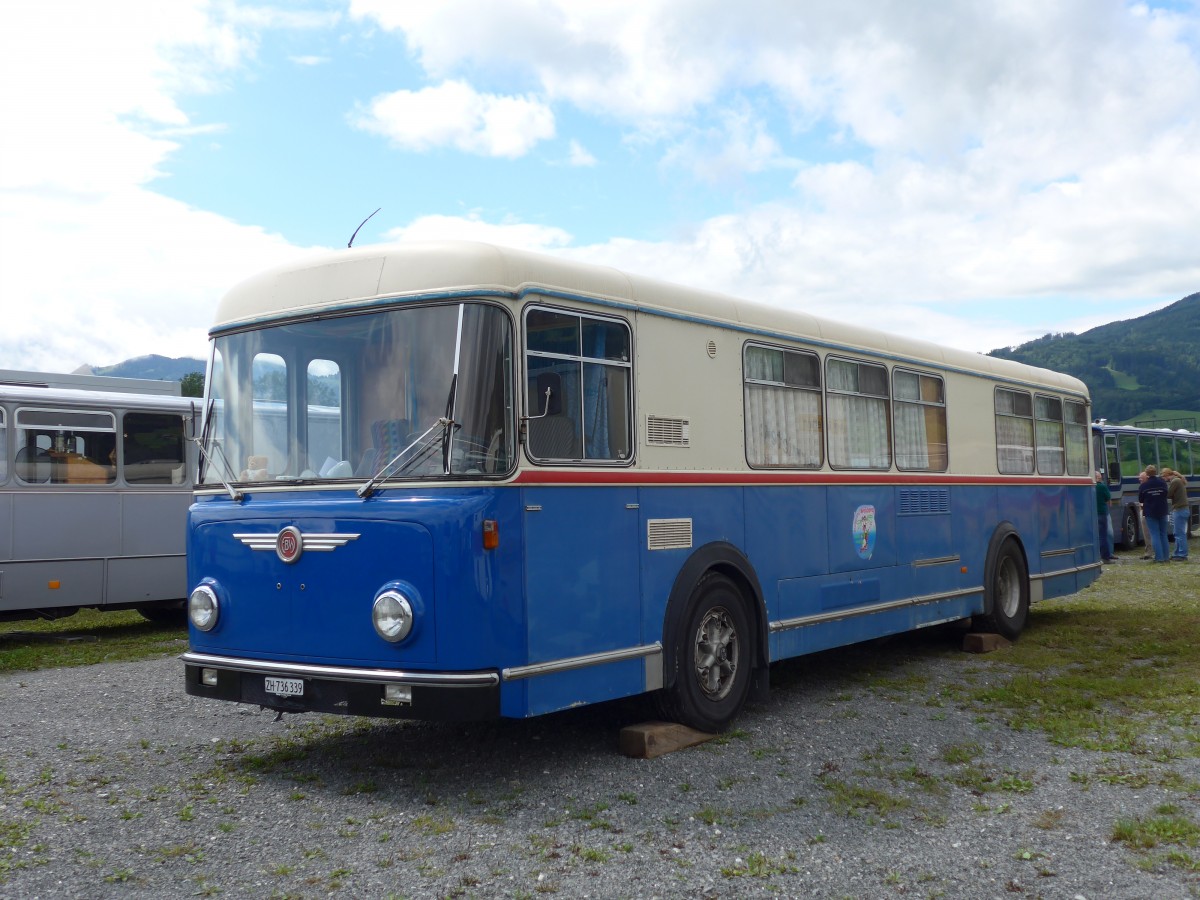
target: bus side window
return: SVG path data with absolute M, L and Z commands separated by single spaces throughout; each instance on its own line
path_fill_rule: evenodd
M 1088 452 L 1088 421 L 1085 404 L 1067 399 L 1064 403 L 1064 410 L 1067 474 L 1072 475 L 1089 475 Z M 1099 466 L 1101 462 L 1099 458 L 1096 461 Z
M 528 418 L 528 448 L 531 458 L 549 460 L 627 461 L 632 456 L 632 426 L 631 342 L 628 324 L 619 320 L 608 320 L 556 310 L 532 308 L 526 312 L 526 414 Z
M 998 471 L 1002 474 L 1032 474 L 1034 470 L 1034 438 L 1032 399 L 1029 393 L 997 388 L 995 392 L 995 411 Z
M 1149 435 L 1138 435 L 1138 445 L 1141 461 L 1141 467 L 1140 471 L 1149 465 L 1158 465 L 1155 437 Z
M 1122 480 L 1122 466 L 1118 450 L 1118 445 L 1115 436 L 1109 436 L 1106 438 L 1105 449 L 1105 456 L 1108 468 L 1107 473 L 1108 482 L 1110 486 L 1116 485 L 1120 485 Z
M 834 468 L 873 469 L 888 469 L 891 464 L 891 444 L 887 368 L 881 365 L 829 357 L 826 362 L 827 420 L 830 466 Z
M 4 409 L 0 407 L 0 483 L 7 481 L 8 469 L 8 449 L 6 423 L 6 413 Z
M 123 476 L 127 484 L 180 484 L 185 482 L 184 419 L 176 414 L 128 412 L 124 415 L 122 432 Z
M 945 471 L 948 465 L 947 419 L 943 378 L 938 376 L 898 369 L 893 374 L 896 456 L 897 468 L 901 470 L 932 471 Z
M 1137 437 L 1133 435 L 1121 434 L 1118 440 L 1122 478 L 1134 478 L 1141 470 Z
M 814 353 L 747 344 L 743 355 L 746 457 L 750 467 L 819 468 L 822 461 L 822 441 L 820 361 Z
M 1038 473 L 1046 475 L 1063 475 L 1065 470 L 1064 455 L 1063 402 L 1057 398 L 1037 395 L 1035 405 L 1035 433 Z

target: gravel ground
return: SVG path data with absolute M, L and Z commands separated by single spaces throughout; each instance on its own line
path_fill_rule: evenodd
M 1003 653 L 975 656 L 957 651 L 962 636 L 948 629 L 822 654 L 774 667 L 772 695 L 743 714 L 734 731 L 714 741 L 649 761 L 623 758 L 617 751 L 619 729 L 645 718 L 639 704 L 611 704 L 527 721 L 465 726 L 377 721 L 316 715 L 290 716 L 185 696 L 181 662 L 169 659 L 0 676 L 0 896 L 21 898 L 211 896 L 234 897 L 409 897 L 558 895 L 568 897 L 921 897 L 1174 898 L 1200 896 L 1200 874 L 1166 860 L 1164 848 L 1139 852 L 1111 839 L 1116 821 L 1152 815 L 1165 802 L 1200 821 L 1200 760 L 1157 763 L 1145 758 L 1062 749 L 1037 734 L 1008 729 L 1001 713 L 962 706 L 952 687 L 1004 679 Z

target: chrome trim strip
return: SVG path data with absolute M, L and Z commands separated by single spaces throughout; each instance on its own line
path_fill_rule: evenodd
M 493 671 L 462 673 L 440 672 L 436 673 L 368 668 L 357 668 L 226 657 L 188 651 L 178 658 L 186 664 L 254 674 L 264 674 L 361 682 L 456 687 L 492 686 L 498 684 L 499 676 Z
M 1066 568 L 1045 573 L 1029 576 L 1031 581 L 1039 581 L 1057 576 L 1075 574 L 1103 568 L 1101 563 L 1092 563 L 1086 565 Z
M 982 593 L 984 589 L 982 585 L 977 587 L 885 602 L 866 607 L 848 608 L 776 621 L 769 624 L 769 629 L 772 633 L 862 616 L 891 611 L 911 606 L 924 605 Z
M 958 554 L 950 556 L 917 560 L 911 564 L 915 567 L 923 567 L 957 563 L 962 559 Z
M 508 667 L 501 670 L 502 680 L 509 681 L 566 671 L 632 659 L 653 657 L 662 653 L 662 644 L 656 641 L 654 644 L 580 656 L 522 666 Z
M 1069 548 L 1065 549 L 1044 551 L 1039 554 L 1042 559 L 1061 556 L 1074 555 L 1076 551 L 1075 548 Z

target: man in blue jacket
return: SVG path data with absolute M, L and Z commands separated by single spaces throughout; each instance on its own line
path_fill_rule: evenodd
M 1142 507 L 1147 530 L 1152 543 L 1155 562 L 1169 563 L 1168 527 L 1167 523 L 1169 510 L 1168 497 L 1168 487 L 1162 478 L 1158 477 L 1156 465 L 1148 465 L 1145 470 L 1147 477 L 1139 489 L 1139 501 Z

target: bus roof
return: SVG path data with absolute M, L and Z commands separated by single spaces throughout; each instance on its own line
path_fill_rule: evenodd
M 835 349 L 864 352 L 891 359 L 976 373 L 1087 396 L 1085 383 L 1065 374 L 862 327 L 846 322 L 638 276 L 614 268 L 479 242 L 440 241 L 368 246 L 320 254 L 263 272 L 233 287 L 220 302 L 211 334 L 332 309 L 355 308 L 399 298 L 495 295 L 518 297 L 533 294 L 595 300 L 650 313 L 727 326 L 765 337 L 803 336 L 804 341 Z
M 94 408 L 112 408 L 177 412 L 184 415 L 199 411 L 201 401 L 197 398 L 166 394 L 139 394 L 122 391 L 108 391 L 66 388 L 44 387 L 36 385 L 0 383 L 0 402 L 9 402 L 31 406 L 49 405 Z

